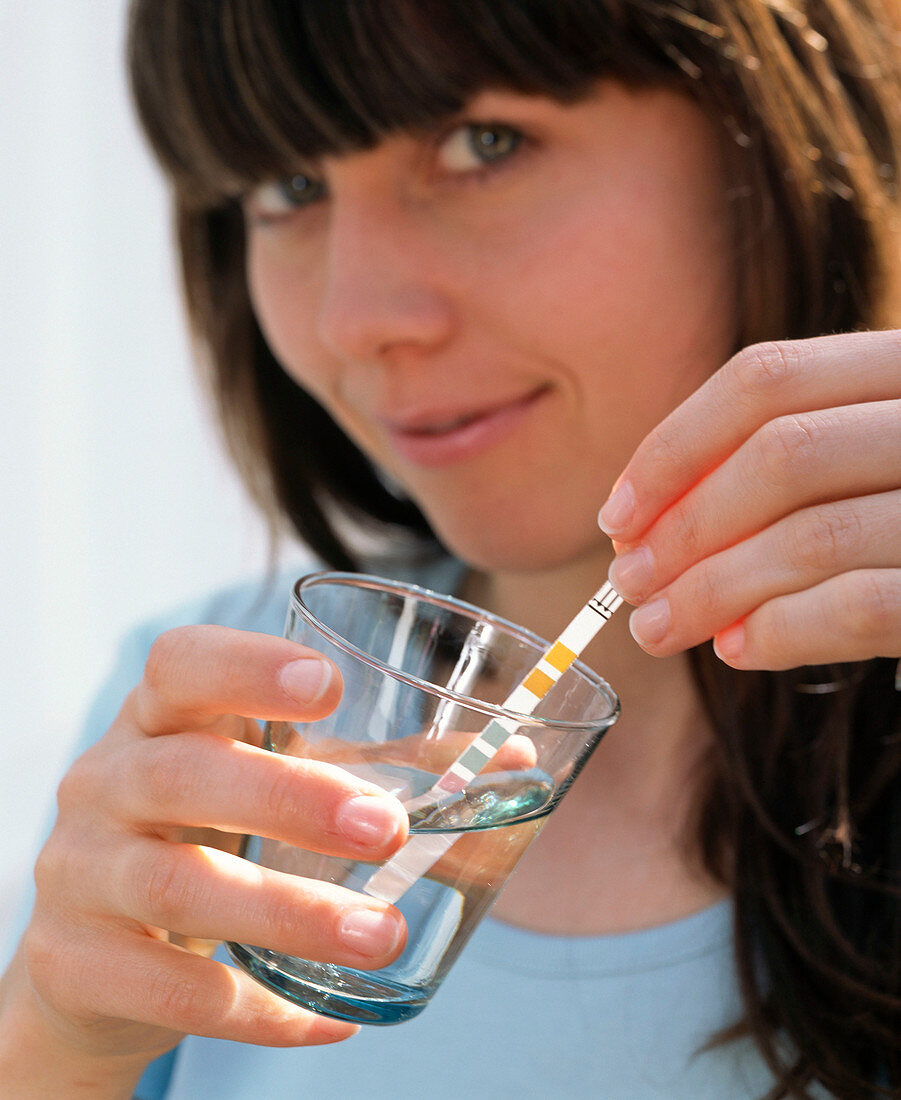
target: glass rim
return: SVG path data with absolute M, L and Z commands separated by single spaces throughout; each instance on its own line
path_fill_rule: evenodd
M 577 721 L 547 718 L 517 711 L 463 694 L 398 669 L 366 652 L 323 622 L 304 602 L 303 592 L 310 588 L 328 584 L 389 592 L 402 596 L 409 596 L 484 620 L 534 647 L 544 654 L 552 644 L 529 630 L 467 601 L 412 583 L 365 573 L 326 570 L 306 573 L 292 585 L 291 602 L 302 617 L 339 649 L 372 668 L 377 669 L 395 680 L 424 691 L 431 695 L 492 717 L 513 719 L 518 725 L 560 729 L 562 733 L 581 732 L 592 733 L 609 728 L 620 715 L 620 699 L 605 679 L 579 659 L 571 665 L 608 704 L 609 713 L 592 721 Z

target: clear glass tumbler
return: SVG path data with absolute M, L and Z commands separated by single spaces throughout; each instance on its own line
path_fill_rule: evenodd
M 394 963 L 375 972 L 298 959 L 260 946 L 228 944 L 235 961 L 269 988 L 317 1012 L 361 1023 L 392 1024 L 414 1017 L 425 1007 L 520 858 L 619 713 L 619 703 L 609 685 L 577 661 L 527 716 L 504 710 L 503 702 L 549 648 L 547 643 L 526 630 L 461 601 L 411 585 L 358 574 L 322 573 L 301 578 L 293 588 L 285 634 L 334 660 L 344 679 L 343 699 L 332 715 L 312 723 L 270 723 L 264 741 L 271 751 L 335 763 L 397 795 L 409 809 L 412 836 L 441 833 L 458 836 L 448 850 L 397 902 L 409 928 L 406 949 Z M 266 838 L 247 837 L 242 854 L 269 868 L 362 890 L 379 865 L 329 857 Z M 432 785 L 492 718 L 513 719 L 516 736 L 455 797 L 433 797 Z

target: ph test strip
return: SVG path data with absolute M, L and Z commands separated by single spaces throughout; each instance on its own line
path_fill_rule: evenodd
M 504 702 L 502 709 L 524 715 L 530 715 L 537 705 L 621 605 L 624 600 L 607 581 L 579 612 Z M 367 894 L 394 904 L 460 837 L 459 833 L 412 835 L 402 849 L 373 874 L 363 888 Z M 440 801 L 441 795 L 457 794 L 482 770 L 520 725 L 513 717 L 502 716 L 493 719 L 469 744 L 431 788 L 429 795 Z M 415 800 L 420 803 L 426 795 Z

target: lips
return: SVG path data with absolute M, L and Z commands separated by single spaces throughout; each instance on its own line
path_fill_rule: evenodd
M 416 465 L 437 467 L 472 459 L 503 441 L 515 431 L 549 392 L 549 387 L 542 386 L 526 393 L 479 406 L 434 408 L 421 410 L 383 420 L 383 427 L 393 448 L 401 458 Z
M 412 435 L 438 436 L 455 431 L 492 413 L 494 409 L 487 412 L 483 411 L 459 415 L 448 420 L 443 420 L 435 422 L 429 421 L 419 427 L 399 427 L 395 429 Z

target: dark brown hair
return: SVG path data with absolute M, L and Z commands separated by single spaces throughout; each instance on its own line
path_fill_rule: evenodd
M 497 86 L 574 102 L 600 77 L 679 87 L 705 105 L 722 126 L 735 218 L 740 293 L 738 347 L 766 339 L 796 338 L 889 324 L 897 237 L 898 144 L 901 133 L 901 20 L 891 0 L 467 0 L 135 0 L 130 41 L 132 84 L 143 124 L 172 185 L 189 318 L 232 453 L 252 493 L 271 516 L 282 515 L 326 561 L 353 569 L 360 560 L 353 533 L 360 525 L 435 543 L 416 505 L 396 497 L 324 410 L 280 369 L 255 323 L 244 278 L 244 227 L 238 195 L 259 180 L 286 175 L 300 159 L 373 147 L 386 134 L 443 121 L 481 89 Z M 695 675 L 718 736 L 698 829 L 706 863 L 736 894 L 736 948 L 746 1014 L 733 1030 L 752 1033 L 779 1082 L 771 1095 L 805 1097 L 814 1081 L 841 1097 L 901 1096 L 901 705 L 890 661 L 778 674 L 733 672 L 705 646 L 692 653 Z

